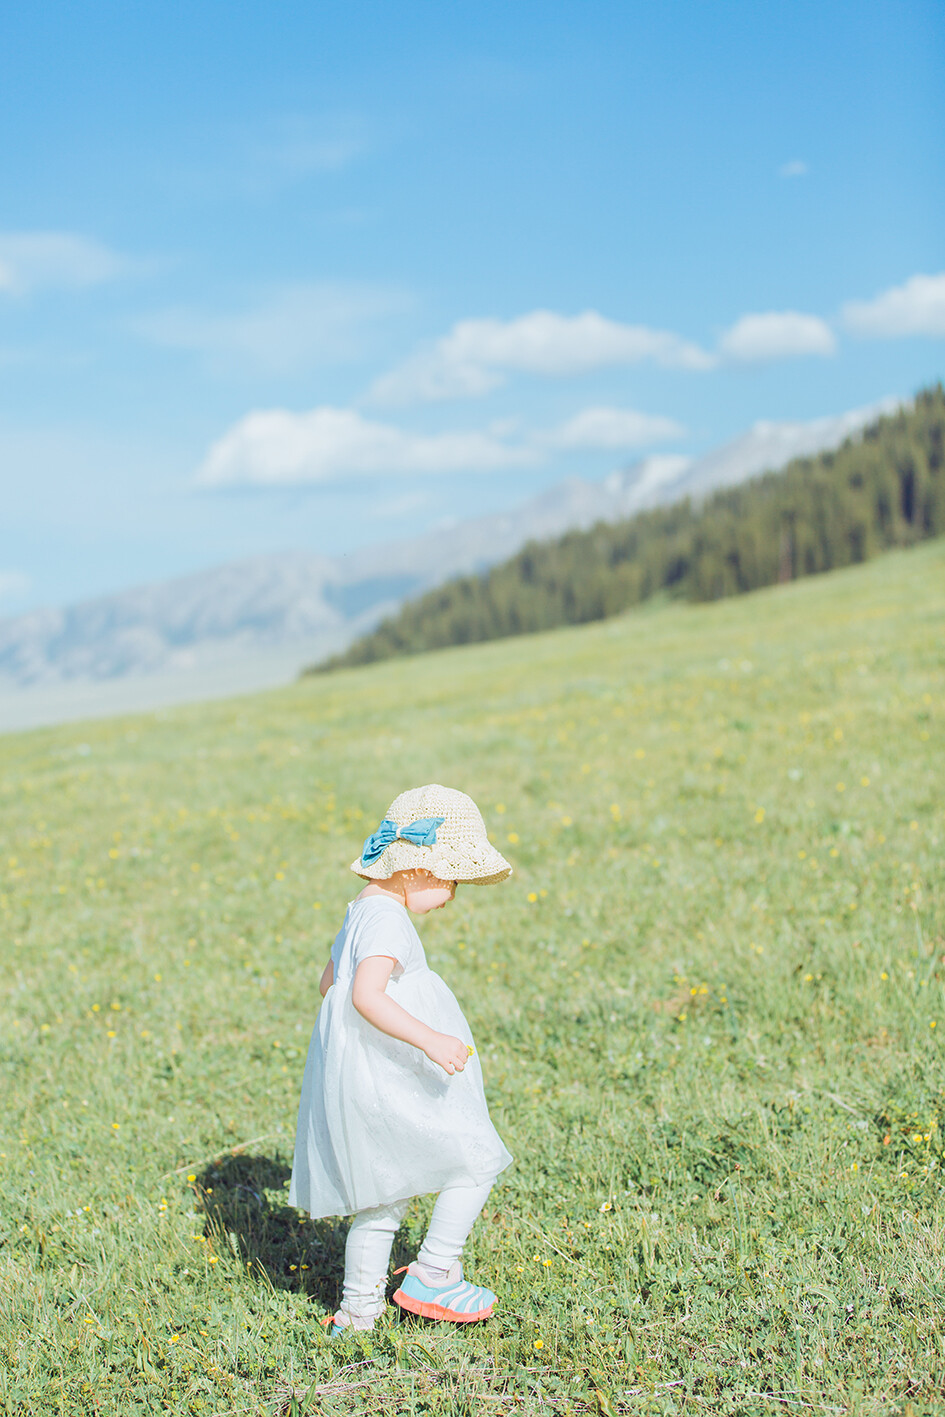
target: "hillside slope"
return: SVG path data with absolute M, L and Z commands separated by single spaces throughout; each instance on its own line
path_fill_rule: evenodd
M 330 555 L 301 550 L 254 556 L 165 581 L 133 587 L 83 602 L 0 619 L 0 728 L 82 715 L 84 705 L 99 704 L 99 713 L 122 712 L 188 696 L 194 699 L 256 689 L 293 678 L 303 664 L 344 648 L 403 602 L 458 574 L 476 574 L 514 555 L 528 540 L 544 540 L 600 522 L 621 520 L 640 510 L 740 481 L 767 468 L 782 466 L 793 456 L 836 446 L 884 409 L 874 406 L 808 422 L 761 422 L 728 443 L 694 460 L 678 455 L 652 455 L 597 482 L 572 476 L 504 511 L 457 520 L 413 536 Z
M 945 768 L 945 542 L 936 541 L 845 570 L 713 603 L 650 606 L 607 621 L 342 671 L 254 697 L 0 738 L 0 996 L 4 999 L 0 1281 L 4 1392 L 10 1413 L 277 1412 L 312 1384 L 325 1413 L 429 1411 L 588 1411 L 588 1374 L 605 1395 L 671 1382 L 672 1401 L 647 1412 L 901 1411 L 939 1411 L 945 1215 L 943 772 Z M 495 1323 L 458 1334 L 383 1324 L 352 1368 L 317 1327 L 338 1301 L 345 1226 L 302 1218 L 286 1197 L 301 1076 L 325 958 L 356 883 L 347 866 L 398 790 L 433 779 L 471 791 L 516 874 L 499 888 L 461 888 L 450 907 L 418 922 L 428 960 L 456 993 L 470 1022 L 496 1125 L 514 1155 L 466 1249 L 470 1274 L 501 1293 Z M 416 1253 L 430 1198 L 410 1207 L 394 1265 Z
M 715 493 L 698 505 L 688 498 L 667 507 L 640 513 L 630 519 L 526 546 L 517 556 L 481 575 L 459 577 L 411 602 L 345 651 L 315 667 L 324 670 L 447 645 L 480 641 L 603 618 L 659 593 L 705 601 L 867 560 L 882 551 L 945 533 L 945 392 L 940 385 L 918 395 L 912 407 L 878 419 L 836 451 L 796 460 L 781 471 Z

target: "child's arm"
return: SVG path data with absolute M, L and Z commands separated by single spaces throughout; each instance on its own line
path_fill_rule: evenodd
M 362 961 L 357 967 L 352 992 L 353 1005 L 365 1020 L 387 1035 L 417 1047 L 449 1074 L 463 1071 L 470 1055 L 466 1043 L 455 1037 L 437 1032 L 417 1019 L 384 992 L 396 962 L 392 957 L 374 956 Z
M 333 984 L 333 962 L 330 958 L 322 974 L 319 987 L 323 999 Z

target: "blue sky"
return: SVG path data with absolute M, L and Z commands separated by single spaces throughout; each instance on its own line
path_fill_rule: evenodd
M 945 11 L 936 3 L 591 0 L 295 3 L 10 3 L 0 11 L 0 191 L 0 460 L 5 515 L 0 523 L 0 614 L 59 603 L 260 553 L 301 546 L 331 554 L 511 504 L 571 473 L 596 478 L 652 452 L 698 454 L 762 419 L 810 419 L 911 392 L 945 374 Z

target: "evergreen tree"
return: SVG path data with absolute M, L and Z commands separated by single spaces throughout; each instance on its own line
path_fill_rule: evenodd
M 945 534 L 945 392 L 940 384 L 918 393 L 912 407 L 881 418 L 836 450 L 793 461 L 785 469 L 712 494 L 698 507 L 688 499 L 614 523 L 604 523 L 545 542 L 530 542 L 512 558 L 478 576 L 460 576 L 410 602 L 343 653 L 314 668 L 313 672 L 451 645 L 464 644 L 605 618 L 662 593 L 698 601 L 712 600 L 867 560 L 887 549 Z

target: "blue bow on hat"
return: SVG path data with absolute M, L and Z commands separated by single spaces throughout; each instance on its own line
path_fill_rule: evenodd
M 365 840 L 362 851 L 362 864 L 372 865 L 395 840 L 403 839 L 420 846 L 430 846 L 436 843 L 436 834 L 438 827 L 444 823 L 445 818 L 439 817 L 421 818 L 411 824 L 399 829 L 393 820 L 385 818 L 376 831 Z

